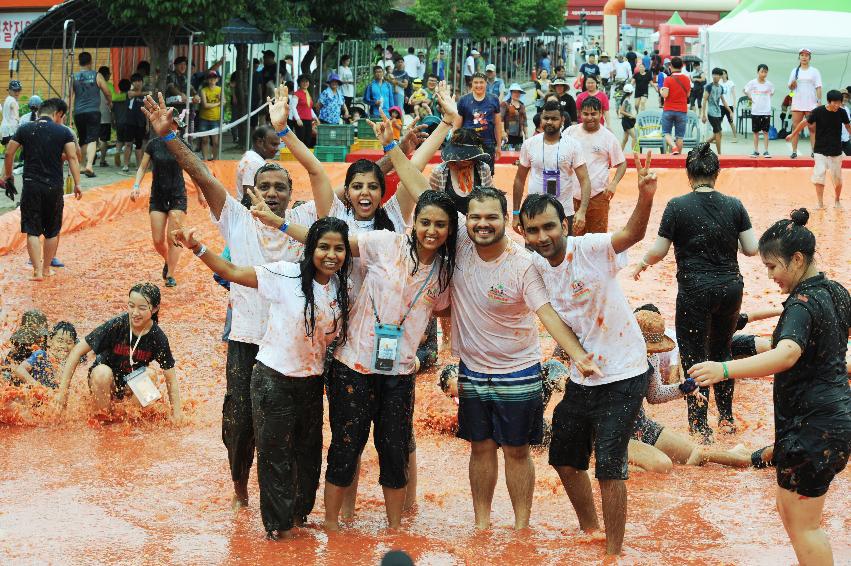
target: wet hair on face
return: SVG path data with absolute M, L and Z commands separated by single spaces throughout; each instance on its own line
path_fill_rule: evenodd
M 690 180 L 710 180 L 714 182 L 720 171 L 720 163 L 717 155 L 711 148 L 709 142 L 704 142 L 699 144 L 688 153 L 686 160 L 686 167 L 687 175 Z
M 61 332 L 67 332 L 75 344 L 79 342 L 78 337 L 77 331 L 73 324 L 67 321 L 60 321 L 55 324 L 49 335 L 51 338 L 55 336 Z
M 776 257 L 783 260 L 785 264 L 789 263 L 796 252 L 801 252 L 808 264 L 812 262 L 815 253 L 816 239 L 813 233 L 806 226 L 810 214 L 804 207 L 791 211 L 789 219 L 779 220 L 763 233 L 759 241 L 759 252 L 762 257 Z
M 160 290 L 157 285 L 150 282 L 141 282 L 134 285 L 130 290 L 128 294 L 137 293 L 144 297 L 151 307 L 152 311 L 152 319 L 154 322 L 158 322 L 159 307 L 161 300 Z
M 457 241 L 457 224 L 458 212 L 456 204 L 446 191 L 426 190 L 420 195 L 413 214 L 414 227 L 409 237 L 409 241 L 411 250 L 410 254 L 414 264 L 411 275 L 415 274 L 419 266 L 419 259 L 416 246 L 416 222 L 419 216 L 425 208 L 431 206 L 441 209 L 448 216 L 448 233 L 447 238 L 443 245 L 436 251 L 440 261 L 438 275 L 439 288 L 442 293 L 449 287 L 455 266 L 455 257 Z
M 580 110 L 581 111 L 588 109 L 595 111 L 602 112 L 602 105 L 599 99 L 593 96 L 589 96 L 583 100 L 581 105 Z
M 494 187 L 476 186 L 470 193 L 469 198 L 470 202 L 474 201 L 483 202 L 487 200 L 496 200 L 499 202 L 501 211 L 504 217 L 508 215 L 507 201 L 505 193 Z

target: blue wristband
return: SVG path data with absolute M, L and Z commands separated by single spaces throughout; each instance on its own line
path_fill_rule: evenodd
M 398 145 L 395 141 L 391 141 L 388 145 L 384 146 L 383 147 L 384 152 L 386 153 L 390 151 Z
M 289 222 L 285 220 L 279 228 L 279 229 L 282 233 L 286 233 L 287 230 L 289 225 Z
M 160 137 L 161 141 L 166 142 L 174 140 L 177 138 L 177 133 L 174 131 L 170 131 L 169 133 L 164 136 Z
M 278 132 L 277 133 L 278 137 L 283 137 L 287 135 L 291 131 L 289 127 L 287 126 L 282 130 Z
M 679 384 L 679 388 L 681 392 L 685 395 L 689 394 L 698 388 L 694 378 L 690 377 L 683 382 Z
M 513 216 L 518 216 L 520 215 L 520 211 L 518 210 L 513 210 L 512 213 Z

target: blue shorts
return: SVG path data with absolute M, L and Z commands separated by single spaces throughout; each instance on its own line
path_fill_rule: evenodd
M 675 137 L 680 139 L 684 138 L 687 121 L 687 113 L 683 112 L 668 110 L 662 112 L 661 125 L 663 135 L 669 134 L 673 128 Z
M 525 369 L 505 374 L 486 374 L 469 370 L 462 361 L 459 367 L 458 382 L 459 400 L 458 417 L 459 429 L 456 436 L 471 442 L 476 442 L 492 439 L 499 445 L 520 446 L 542 443 L 543 437 L 543 394 L 541 365 L 537 363 Z
M 202 132 L 217 129 L 219 126 L 219 121 L 217 120 L 214 121 L 212 120 L 199 119 L 198 126 L 198 132 Z

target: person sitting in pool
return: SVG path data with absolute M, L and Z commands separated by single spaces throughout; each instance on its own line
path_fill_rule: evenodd
M 0 364 L 0 369 L 4 378 L 12 381 L 14 371 L 20 363 L 28 359 L 35 350 L 43 350 L 47 347 L 46 338 L 48 331 L 48 323 L 46 315 L 38 309 L 34 309 L 24 312 L 19 326 L 12 334 L 9 340 L 12 347 Z
M 160 305 L 160 289 L 152 283 L 147 282 L 134 285 L 129 291 L 128 312 L 114 317 L 96 328 L 72 349 L 63 368 L 58 395 L 58 403 L 60 414 L 64 411 L 68 398 L 70 383 L 83 355 L 95 351 L 96 358 L 89 370 L 88 381 L 97 414 L 101 414 L 111 409 L 113 400 L 122 400 L 127 394 L 126 376 L 140 367 L 147 367 L 150 362 L 157 362 L 165 375 L 173 421 L 178 424 L 183 418 L 181 398 L 175 371 L 175 362 L 171 352 L 168 339 L 157 323 Z
M 34 352 L 25 360 L 20 363 L 14 373 L 19 383 L 32 386 L 43 386 L 53 389 L 59 388 L 56 379 L 56 375 L 61 372 L 62 366 L 73 348 L 78 341 L 77 331 L 71 322 L 61 321 L 56 324 L 49 335 L 46 349 L 39 349 Z

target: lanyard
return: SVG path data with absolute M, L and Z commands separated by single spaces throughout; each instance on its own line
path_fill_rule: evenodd
M 147 332 L 144 332 L 138 336 L 135 346 L 133 343 L 132 325 L 128 325 L 130 353 L 129 358 L 131 371 L 133 368 L 133 358 L 134 354 L 140 343 L 141 339 Z
M 408 309 L 399 322 L 397 326 L 402 326 L 404 322 L 430 281 L 440 259 L 436 256 L 433 262 L 432 267 L 426 279 L 414 297 Z M 377 312 L 372 295 L 370 293 L 370 299 L 376 320 L 380 325 L 381 323 L 380 318 Z
M 546 141 L 542 136 L 542 167 L 545 172 L 546 170 L 545 159 L 545 155 Z M 555 171 L 559 170 L 559 158 L 560 146 L 561 140 L 559 140 L 556 145 L 556 150 L 557 148 L 556 154 Z

